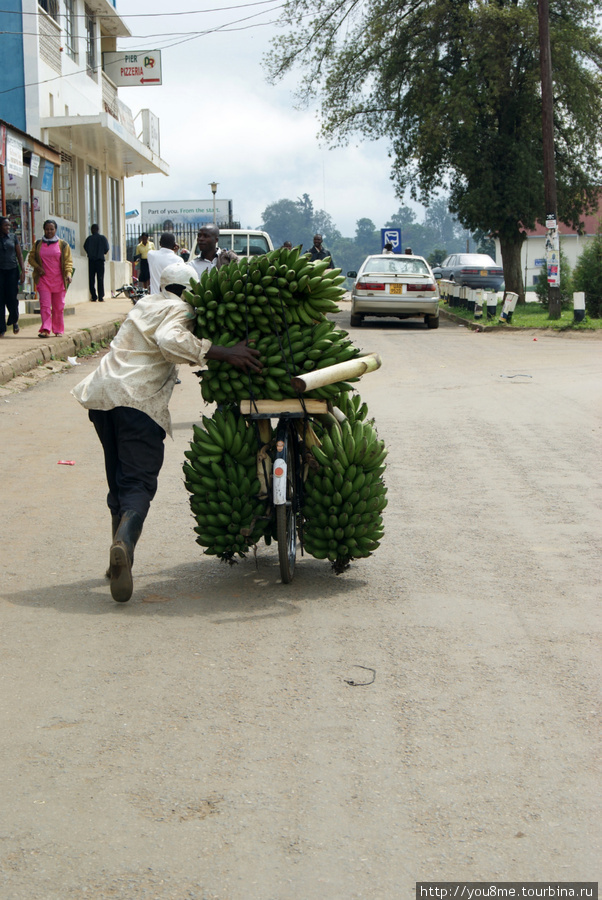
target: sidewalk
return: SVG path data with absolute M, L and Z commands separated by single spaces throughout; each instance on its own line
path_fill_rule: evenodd
M 31 370 L 40 364 L 46 363 L 53 359 L 76 356 L 78 351 L 102 340 L 111 340 L 117 332 L 119 326 L 132 308 L 132 302 L 127 298 L 107 299 L 102 303 L 85 302 L 65 308 L 65 334 L 60 337 L 39 338 L 38 333 L 41 323 L 40 315 L 23 314 L 19 318 L 20 331 L 18 335 L 13 335 L 12 326 L 8 328 L 4 337 L 0 339 L 0 385 L 5 384 L 15 377 Z

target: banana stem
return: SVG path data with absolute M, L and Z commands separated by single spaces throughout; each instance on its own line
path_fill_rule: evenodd
M 291 384 L 295 391 L 301 393 L 351 378 L 363 376 L 380 368 L 382 362 L 380 356 L 376 353 L 370 353 L 365 356 L 306 373 L 292 378 Z

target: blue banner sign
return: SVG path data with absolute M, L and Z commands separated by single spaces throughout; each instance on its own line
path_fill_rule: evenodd
M 383 251 L 387 243 L 392 244 L 392 251 L 395 253 L 401 253 L 401 229 L 391 228 L 381 228 L 381 247 Z

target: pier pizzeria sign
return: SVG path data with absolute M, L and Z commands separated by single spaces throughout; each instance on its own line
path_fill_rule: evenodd
M 154 51 L 110 52 L 103 53 L 103 70 L 116 86 L 162 85 L 161 51 Z

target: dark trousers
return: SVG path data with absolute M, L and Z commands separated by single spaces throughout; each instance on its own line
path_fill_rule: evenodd
M 17 323 L 19 318 L 18 299 L 19 269 L 16 267 L 12 269 L 0 269 L 0 333 L 5 333 L 7 325 L 13 325 Z M 5 319 L 5 308 L 8 312 L 8 324 Z
M 105 259 L 96 260 L 88 259 L 89 279 L 89 289 L 92 300 L 104 300 L 104 281 Z M 98 295 L 96 292 L 96 281 L 98 286 Z
M 106 476 L 109 488 L 107 503 L 112 515 L 122 515 L 125 511 L 135 510 L 144 520 L 157 490 L 158 476 L 163 463 L 165 431 L 145 413 L 135 409 L 124 407 L 117 407 L 109 411 L 89 410 L 89 417 L 97 432 L 104 451 Z

